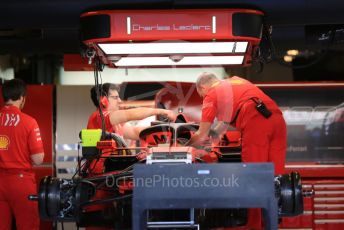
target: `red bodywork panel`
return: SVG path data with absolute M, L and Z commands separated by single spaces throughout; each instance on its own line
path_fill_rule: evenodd
M 162 144 L 171 143 L 172 139 L 172 133 L 167 130 L 163 132 L 155 132 L 154 135 L 148 135 L 141 139 L 141 146 L 157 146 L 158 144 Z

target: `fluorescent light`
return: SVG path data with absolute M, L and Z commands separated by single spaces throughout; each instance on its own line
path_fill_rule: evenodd
M 141 55 L 148 54 L 146 55 L 155 54 L 199 54 L 203 53 L 205 54 L 218 53 L 218 54 L 222 53 L 245 52 L 247 47 L 248 42 L 185 42 L 154 42 L 150 43 L 102 43 L 97 45 L 103 50 L 106 55 Z M 234 46 L 236 48 L 234 51 Z
M 216 16 L 212 16 L 212 33 L 215 34 L 216 34 Z
M 131 17 L 127 17 L 127 34 L 129 34 L 130 36 L 131 32 Z
M 181 60 L 177 61 L 173 61 L 170 57 L 123 57 L 119 60 L 112 63 L 118 67 L 142 66 L 181 66 L 204 65 L 242 65 L 244 58 L 244 56 L 184 56 Z
M 236 42 L 236 46 L 235 51 L 237 53 L 245 53 L 247 48 L 247 42 Z

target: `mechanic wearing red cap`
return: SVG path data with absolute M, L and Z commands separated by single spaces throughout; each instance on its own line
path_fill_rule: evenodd
M 26 87 L 24 82 L 18 79 L 14 79 L 4 83 L 2 87 L 2 94 L 5 105 L 0 111 L 0 212 L 1 220 L 0 229 L 8 230 L 11 229 L 12 219 L 12 215 L 15 215 L 17 229 L 21 230 L 25 229 L 30 230 L 39 230 L 39 220 L 37 203 L 28 200 L 28 196 L 32 194 L 37 194 L 37 190 L 34 173 L 32 169 L 32 164 L 37 165 L 43 163 L 44 153 L 43 146 L 39 128 L 36 120 L 21 111 L 25 103 Z
M 201 145 L 202 141 L 207 138 L 210 128 L 216 116 L 218 123 L 214 130 L 219 134 L 223 134 L 227 129 L 229 125 L 232 125 L 241 131 L 242 157 L 242 162 L 273 162 L 275 167 L 275 174 L 280 174 L 284 173 L 286 146 L 286 125 L 281 111 L 273 100 L 257 87 L 248 81 L 238 77 L 234 77 L 224 80 L 219 80 L 213 73 L 202 73 L 198 78 L 196 84 L 197 90 L 201 97 L 203 97 L 202 114 L 199 130 L 195 133 L 187 144 L 194 146 Z M 251 227 L 253 223 L 255 229 L 259 229 L 260 218 L 252 218 L 253 214 L 249 214 L 249 221 Z

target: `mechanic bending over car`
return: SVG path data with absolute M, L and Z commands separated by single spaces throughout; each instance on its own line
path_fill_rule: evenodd
M 229 125 L 236 127 L 241 133 L 241 143 L 242 149 L 241 153 L 243 162 L 273 162 L 275 167 L 275 174 L 283 174 L 285 165 L 286 143 L 287 139 L 286 134 L 286 125 L 281 111 L 275 102 L 254 84 L 240 77 L 233 77 L 223 80 L 218 79 L 213 73 L 204 72 L 198 78 L 196 82 L 196 87 L 199 94 L 203 98 L 201 122 L 198 131 L 192 136 L 187 145 L 196 146 L 202 145 L 202 141 L 206 139 L 215 117 L 217 118 L 218 122 L 214 129 L 219 136 L 226 132 Z M 254 229 L 260 229 L 260 219 L 252 219 L 253 213 L 249 209 L 249 225 L 254 227 Z
M 21 80 L 17 79 L 13 79 L 4 83 L 2 87 L 2 94 L 5 105 L 0 111 L 0 218 L 0 230 L 11 230 L 12 218 L 13 214 L 16 220 L 16 226 L 18 230 L 39 230 L 39 220 L 38 203 L 29 200 L 28 196 L 32 194 L 37 194 L 37 187 L 35 179 L 35 175 L 32 169 L 32 165 L 38 165 L 43 162 L 44 154 L 44 150 L 39 127 L 35 119 L 20 111 L 23 109 L 26 99 L 26 84 Z

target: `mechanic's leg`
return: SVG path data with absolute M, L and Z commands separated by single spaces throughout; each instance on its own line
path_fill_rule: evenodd
M 18 230 L 39 230 L 39 219 L 38 204 L 37 202 L 28 200 L 28 196 L 33 194 L 37 194 L 37 190 L 34 175 L 26 174 L 18 174 L 13 176 L 13 181 L 8 186 L 9 191 L 11 191 L 11 196 L 9 199 L 10 204 L 13 210 L 16 220 L 16 225 Z
M 1 173 L 0 171 L 0 230 L 9 230 L 11 229 L 12 221 L 12 214 L 10 206 L 8 202 L 7 197 L 8 192 L 7 187 L 8 181 L 6 173 Z
M 242 128 L 242 162 L 268 162 L 269 144 L 269 139 L 272 128 L 270 122 L 260 114 L 254 112 L 253 111 L 254 115 L 246 119 L 250 119 L 243 123 L 246 125 Z M 262 224 L 262 214 L 260 208 L 255 208 L 253 209 L 248 209 L 248 219 L 247 228 L 256 230 L 263 229 Z
M 265 118 L 261 115 L 257 113 L 253 116 L 249 117 L 249 121 L 245 122 L 245 126 L 241 127 L 242 137 L 242 162 L 268 162 L 269 158 L 269 154 L 268 156 L 270 146 L 269 142 L 271 134 L 273 128 L 271 123 Z
M 6 201 L 0 200 L 0 214 L 1 218 L 0 223 L 0 230 L 11 230 L 12 220 L 12 216 L 10 207 Z
M 287 133 L 286 124 L 281 114 L 273 114 L 271 117 L 272 121 L 274 125 L 274 129 L 272 137 L 270 143 L 269 157 L 269 161 L 274 162 L 275 168 L 275 175 L 282 174 L 286 171 L 285 170 L 286 148 L 287 148 Z

